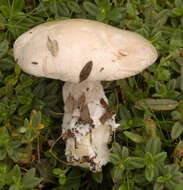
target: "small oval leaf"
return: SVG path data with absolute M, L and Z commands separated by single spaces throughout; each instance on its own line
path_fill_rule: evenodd
M 127 131 L 125 131 L 124 134 L 130 139 L 134 142 L 136 143 L 140 143 L 144 142 L 144 141 L 143 137 L 137 134 Z
M 180 122 L 176 122 L 173 126 L 171 133 L 171 138 L 174 139 L 178 138 L 182 133 L 183 131 L 183 126 Z
M 99 9 L 94 3 L 88 2 L 84 2 L 83 5 L 84 9 L 91 15 L 95 17 L 99 14 Z
M 171 110 L 175 109 L 178 105 L 178 102 L 176 100 L 168 99 L 156 99 L 149 98 L 142 100 L 138 101 L 135 103 L 135 107 L 138 109 L 144 109 L 148 108 L 152 110 L 159 111 Z

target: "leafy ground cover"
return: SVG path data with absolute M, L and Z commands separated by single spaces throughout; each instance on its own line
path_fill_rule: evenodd
M 92 0 L 0 0 L 0 189 L 21 190 L 43 189 L 64 190 L 112 190 L 183 190 L 183 185 L 183 82 L 183 0 L 177 0 Z M 96 20 L 124 29 L 134 31 L 142 35 L 154 44 L 158 51 L 159 57 L 156 63 L 138 75 L 124 80 L 103 83 L 106 93 L 109 98 L 111 107 L 116 115 L 120 127 L 115 136 L 113 142 L 110 146 L 112 151 L 109 164 L 106 165 L 101 173 L 92 173 L 85 169 L 70 166 L 65 163 L 64 148 L 64 142 L 60 139 L 63 110 L 63 105 L 61 91 L 63 83 L 59 81 L 33 77 L 22 72 L 14 60 L 12 51 L 14 40 L 21 34 L 34 26 L 47 21 L 58 20 L 66 18 L 86 18 Z

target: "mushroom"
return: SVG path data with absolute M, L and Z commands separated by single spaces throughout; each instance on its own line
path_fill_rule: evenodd
M 111 140 L 111 136 L 119 126 L 115 121 L 115 116 L 109 108 L 108 101 L 100 81 L 108 81 L 126 78 L 137 74 L 153 63 L 157 58 L 157 51 L 148 41 L 138 34 L 128 31 L 123 30 L 95 21 L 83 19 L 67 19 L 67 20 L 48 22 L 35 27 L 23 34 L 15 41 L 14 48 L 14 57 L 24 72 L 40 77 L 44 77 L 66 81 L 63 87 L 63 97 L 65 105 L 64 108 L 65 112 L 63 117 L 62 134 L 63 138 L 66 142 L 66 148 L 65 153 L 68 161 L 73 165 L 77 165 L 82 167 L 86 167 L 95 172 L 101 170 L 102 166 L 106 164 L 109 160 L 109 156 L 110 152 L 108 148 L 108 144 Z

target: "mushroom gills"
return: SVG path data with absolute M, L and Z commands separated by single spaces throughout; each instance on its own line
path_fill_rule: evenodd
M 112 114 L 108 105 L 108 101 L 104 93 L 103 87 L 100 82 L 92 82 L 85 81 L 76 84 L 74 83 L 66 82 L 63 88 L 63 97 L 65 105 L 65 110 L 62 127 L 62 135 L 66 142 L 66 148 L 65 152 L 67 159 L 72 165 L 84 167 L 88 168 L 94 172 L 101 171 L 103 165 L 105 165 L 109 160 L 109 156 L 110 152 L 108 148 L 108 144 L 111 140 L 111 136 L 116 129 L 120 126 L 115 122 L 115 115 Z

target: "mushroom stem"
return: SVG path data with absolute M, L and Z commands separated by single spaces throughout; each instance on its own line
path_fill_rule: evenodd
M 90 82 L 85 81 L 76 84 L 74 83 L 66 82 L 63 88 L 63 97 L 65 105 L 64 109 L 65 109 L 62 128 L 62 133 L 63 137 L 66 141 L 66 148 L 65 152 L 67 157 L 67 161 L 73 165 L 77 165 L 83 167 L 89 168 L 95 172 L 101 170 L 102 166 L 106 164 L 109 160 L 109 153 L 108 144 L 111 140 L 111 136 L 113 132 L 117 129 L 118 125 L 115 121 L 115 115 L 113 115 L 108 105 L 108 101 L 104 93 L 103 87 L 100 82 Z

